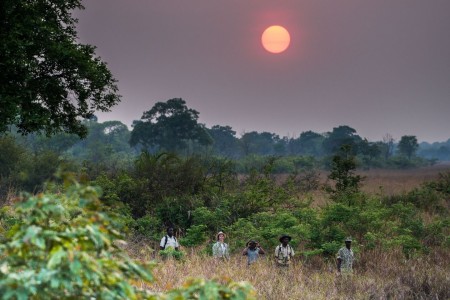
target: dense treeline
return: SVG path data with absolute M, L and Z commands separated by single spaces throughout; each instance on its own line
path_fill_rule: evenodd
M 181 156 L 171 153 L 151 154 L 143 151 L 131 164 L 123 168 L 116 166 L 114 170 L 91 165 L 81 169 L 71 166 L 82 180 L 99 187 L 103 192 L 101 200 L 113 212 L 120 215 L 121 221 L 128 228 L 131 235 L 157 242 L 167 226 L 174 226 L 183 246 L 201 246 L 209 252 L 208 240 L 219 230 L 224 230 L 229 234 L 232 249 L 239 250 L 249 238 L 254 238 L 268 246 L 274 246 L 279 235 L 288 231 L 293 236 L 295 245 L 300 248 L 305 257 L 312 255 L 333 255 L 341 244 L 344 237 L 350 235 L 356 239 L 356 247 L 370 249 L 383 245 L 387 247 L 401 247 L 407 256 L 425 252 L 434 247 L 449 246 L 449 231 L 448 202 L 450 198 L 450 174 L 443 174 L 438 181 L 428 183 L 405 194 L 390 196 L 364 194 L 360 189 L 365 179 L 354 173 L 357 165 L 356 157 L 350 146 L 344 146 L 330 159 L 329 185 L 324 187 L 319 184 L 316 170 L 307 166 L 283 179 L 273 175 L 278 158 L 268 156 L 260 166 L 254 166 L 245 176 L 236 172 L 235 162 L 226 158 L 193 156 Z M 322 209 L 312 205 L 314 199 L 311 192 L 325 188 L 331 201 Z
M 357 161 L 358 168 L 405 168 L 416 167 L 435 163 L 438 158 L 447 160 L 447 152 L 450 148 L 449 143 L 419 144 L 415 136 L 402 136 L 398 143 L 387 133 L 382 141 L 372 142 L 359 136 L 355 129 L 344 125 L 333 128 L 330 132 L 320 133 L 306 131 L 294 138 L 283 137 L 267 132 L 247 132 L 238 137 L 231 127 L 216 125 L 209 128 L 197 122 L 199 113 L 187 107 L 183 99 L 172 99 L 165 102 L 159 102 L 149 111 L 144 113 L 142 119 L 135 122 L 132 130 L 119 121 L 110 121 L 99 123 L 96 117 L 84 120 L 82 124 L 88 131 L 86 138 L 80 139 L 76 134 L 59 133 L 50 137 L 36 133 L 23 136 L 12 127 L 11 133 L 0 136 L 0 168 L 1 194 L 6 195 L 8 191 L 16 189 L 33 192 L 41 190 L 43 183 L 55 173 L 60 165 L 69 170 L 76 170 L 83 168 L 92 179 L 105 172 L 109 174 L 128 171 L 135 167 L 134 162 L 141 159 L 140 153 L 144 152 L 153 155 L 160 153 L 172 153 L 181 157 L 201 157 L 206 161 L 228 161 L 232 172 L 248 174 L 263 167 L 268 159 L 273 159 L 272 173 L 290 173 L 309 172 L 316 169 L 330 169 L 331 159 L 343 145 L 347 145 Z

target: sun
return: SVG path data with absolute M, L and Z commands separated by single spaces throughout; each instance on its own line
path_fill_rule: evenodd
M 278 25 L 274 25 L 267 28 L 263 33 L 261 39 L 262 44 L 265 49 L 266 50 L 271 53 L 280 53 L 284 51 L 289 47 L 290 43 L 290 35 L 288 31 L 283 27 Z

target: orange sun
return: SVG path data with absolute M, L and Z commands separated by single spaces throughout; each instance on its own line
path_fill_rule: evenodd
M 288 31 L 282 26 L 275 25 L 269 27 L 264 31 L 262 35 L 261 40 L 263 46 L 268 52 L 275 53 L 280 53 L 284 51 L 289 47 L 290 41 L 290 35 Z

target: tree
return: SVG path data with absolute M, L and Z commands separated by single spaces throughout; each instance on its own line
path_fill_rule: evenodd
M 237 158 L 240 154 L 239 143 L 238 145 L 239 140 L 235 137 L 236 133 L 230 126 L 226 126 L 214 125 L 208 131 L 213 140 L 213 144 L 214 152 L 221 156 Z
M 361 140 L 360 136 L 356 134 L 356 130 L 348 126 L 344 125 L 344 126 L 335 127 L 332 132 L 328 134 L 328 135 L 323 142 L 323 146 L 325 151 L 329 154 L 334 154 L 338 152 L 343 145 L 350 145 L 351 149 L 354 154 L 356 153 L 358 144 Z
M 115 80 L 105 64 L 94 53 L 95 47 L 77 43 L 76 19 L 71 16 L 74 9 L 82 9 L 81 0 L 37 0 L 33 1 L 17 0 L 2 0 L 0 6 L 0 132 L 6 132 L 9 126 L 16 125 L 19 131 L 24 134 L 41 131 L 49 135 L 59 132 L 75 133 L 83 138 L 88 133 L 82 123 L 82 118 L 90 118 L 96 110 L 105 111 L 120 101 Z
M 211 144 L 212 140 L 207 131 L 204 125 L 197 122 L 200 113 L 195 110 L 188 108 L 185 101 L 180 98 L 175 98 L 164 102 L 158 102 L 153 106 L 151 110 L 144 112 L 141 121 L 135 121 L 133 125 L 133 129 L 131 133 L 130 145 L 135 146 L 139 144 L 147 148 L 154 147 L 158 147 L 162 150 L 173 151 L 178 151 L 187 150 L 190 142 L 198 143 L 205 146 Z
M 366 165 L 366 167 L 370 167 L 374 159 L 378 158 L 381 154 L 383 150 L 381 150 L 384 145 L 383 143 L 379 142 L 369 142 L 366 138 L 362 139 L 358 145 L 358 147 L 359 151 L 362 156 L 362 158 Z
M 404 135 L 406 136 L 402 136 L 399 142 L 398 147 L 400 154 L 404 155 L 410 159 L 416 152 L 419 146 L 418 143 L 416 136 L 410 136 Z
M 327 189 L 330 194 L 332 199 L 338 202 L 345 200 L 349 205 L 353 204 L 353 196 L 359 192 L 360 185 L 364 178 L 361 176 L 355 174 L 356 166 L 356 161 L 355 157 L 351 152 L 351 145 L 343 145 L 338 154 L 333 156 L 332 163 L 332 168 L 328 178 L 335 181 L 335 187 L 327 187 Z
M 299 138 L 290 140 L 289 146 L 291 154 L 296 154 L 316 156 L 320 156 L 322 153 L 322 145 L 324 138 L 321 134 L 311 131 L 307 131 L 300 134 Z
M 384 146 L 383 149 L 384 156 L 386 160 L 391 156 L 393 155 L 395 146 L 394 143 L 395 141 L 391 134 L 387 133 L 386 134 L 383 138 L 382 142 Z
M 275 152 L 274 146 L 281 141 L 278 135 L 272 133 L 266 132 L 259 133 L 255 131 L 251 131 L 253 132 L 248 132 L 243 134 L 240 140 L 243 151 L 245 155 L 253 154 L 266 155 L 273 155 Z

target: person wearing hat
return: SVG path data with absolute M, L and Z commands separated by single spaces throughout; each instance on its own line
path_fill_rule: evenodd
M 288 235 L 282 235 L 278 240 L 282 243 L 276 247 L 275 252 L 275 256 L 277 265 L 283 267 L 288 267 L 290 264 L 292 258 L 295 254 L 293 249 L 289 244 L 292 238 Z
M 225 236 L 224 232 L 221 231 L 217 233 L 216 237 L 217 241 L 214 244 L 212 248 L 213 253 L 213 257 L 216 258 L 226 260 L 230 259 L 229 258 L 229 249 L 228 244 L 224 243 Z
M 243 251 L 243 256 L 247 256 L 247 264 L 250 265 L 258 260 L 260 253 L 261 255 L 265 254 L 265 252 L 259 244 L 259 243 L 253 240 L 251 240 L 247 242 L 246 247 Z
M 343 247 L 338 251 L 337 258 L 337 268 L 338 274 L 352 274 L 353 270 L 354 253 L 353 252 L 351 248 L 351 245 L 352 241 L 351 237 L 347 237 L 345 240 L 345 247 Z

